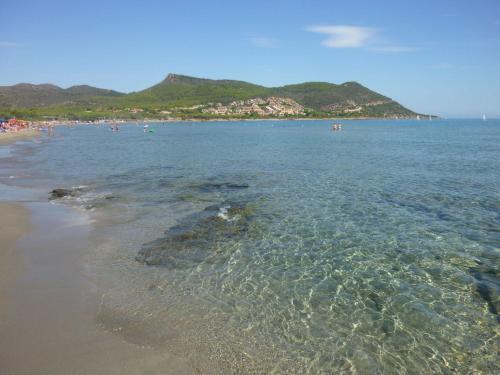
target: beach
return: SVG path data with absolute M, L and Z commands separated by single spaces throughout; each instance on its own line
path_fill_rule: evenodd
M 0 242 L 2 245 L 0 249 L 0 305 L 5 307 L 8 303 L 8 297 L 6 291 L 8 287 L 13 281 L 19 272 L 22 260 L 19 253 L 16 250 L 16 244 L 18 240 L 29 232 L 30 228 L 30 215 L 27 209 L 21 205 L 13 203 L 0 202 Z M 3 308 L 0 312 L 0 320 L 4 311 Z M 2 318 L 1 322 L 5 322 Z
M 119 329 L 112 331 L 97 322 L 96 317 L 99 311 L 101 299 L 94 281 L 86 272 L 85 258 L 90 248 L 88 237 L 92 227 L 87 215 L 65 205 L 53 205 L 30 188 L 0 185 L 0 373 L 12 375 L 51 374 L 141 374 L 145 373 L 190 374 L 197 372 L 187 360 L 151 346 L 129 342 L 119 335 Z M 11 147 L 9 143 L 39 135 L 37 131 L 23 131 L 16 133 L 2 133 L 0 147 Z M 23 145 L 17 145 L 15 150 L 23 150 Z
M 21 142 L 7 147 L 5 160 L 0 159 L 1 198 L 16 203 L 1 206 L 2 213 L 15 208 L 23 220 L 8 259 L 11 275 L 5 285 L 3 316 L 0 328 L 0 373 L 15 374 L 270 373 L 319 373 L 333 370 L 394 373 L 408 367 L 415 373 L 463 372 L 494 373 L 497 367 L 494 348 L 497 342 L 496 235 L 498 175 L 492 172 L 499 157 L 496 143 L 500 136 L 497 128 L 471 121 L 443 121 L 436 127 L 415 122 L 353 121 L 344 124 L 343 132 L 332 132 L 328 121 L 250 122 L 152 125 L 156 133 L 146 133 L 133 124 L 123 126 L 117 134 L 104 127 L 58 127 L 54 135 L 39 144 Z M 51 189 L 63 189 L 65 196 L 50 196 Z M 36 195 L 22 194 L 19 190 L 36 188 Z M 443 152 L 443 141 L 453 144 Z
M 32 129 L 28 129 L 30 130 L 26 130 L 15 132 L 1 132 L 0 135 L 0 145 L 3 145 L 22 140 L 25 140 L 33 138 L 41 134 L 40 133 L 39 131 Z
M 5 374 L 132 374 L 155 373 L 190 374 L 194 372 L 187 362 L 157 349 L 128 342 L 98 325 L 94 319 L 99 306 L 99 299 L 95 292 L 95 286 L 84 276 L 82 259 L 88 246 L 86 239 L 90 227 L 85 218 L 66 207 L 55 206 L 45 203 L 29 203 L 29 209 L 14 203 L 0 203 L 0 240 L 2 244 L 0 263 L 1 316 L 0 335 L 0 373 Z

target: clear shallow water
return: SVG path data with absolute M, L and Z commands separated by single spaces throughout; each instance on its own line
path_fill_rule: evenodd
M 58 128 L 55 137 L 32 148 L 14 152 L 15 165 L 8 154 L 0 163 L 2 183 L 37 186 L 38 190 L 81 186 L 73 198 L 60 200 L 88 209 L 95 216 L 94 248 L 88 258 L 89 272 L 98 277 L 98 286 L 104 293 L 97 320 L 106 327 L 140 343 L 161 346 L 191 358 L 203 370 L 311 373 L 351 372 L 366 373 L 431 373 L 498 372 L 500 285 L 500 121 L 347 121 L 342 132 L 331 133 L 328 121 L 209 123 L 154 125 L 155 133 L 143 133 L 141 127 L 124 125 L 117 134 L 104 127 Z

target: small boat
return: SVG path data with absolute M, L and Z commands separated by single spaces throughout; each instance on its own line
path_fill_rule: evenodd
M 486 116 L 484 113 L 482 119 L 483 117 L 483 121 L 486 121 Z

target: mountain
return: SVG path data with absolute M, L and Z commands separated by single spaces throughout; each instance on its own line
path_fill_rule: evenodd
M 275 95 L 285 97 L 291 98 L 306 107 L 325 112 L 362 113 L 367 116 L 371 116 L 378 117 L 377 113 L 383 117 L 384 114 L 388 116 L 415 116 L 415 113 L 405 108 L 398 103 L 389 98 L 375 92 L 356 82 L 347 82 L 339 85 L 330 83 L 320 82 L 308 82 L 303 84 L 288 85 L 275 89 Z
M 241 81 L 229 80 L 213 80 L 174 74 L 169 74 L 163 81 L 151 87 L 139 92 L 130 94 L 125 98 L 125 102 L 130 103 L 145 103 L 159 105 L 167 104 L 170 106 L 186 106 L 204 104 L 211 102 L 217 102 L 226 103 L 231 101 L 269 95 L 270 89 L 265 87 Z
M 176 74 L 168 74 L 163 81 L 144 90 L 127 94 L 83 85 L 65 89 L 49 84 L 40 85 L 24 84 L 0 87 L 0 115 L 50 116 L 72 118 L 88 118 L 107 117 L 138 118 L 142 117 L 161 118 L 168 114 L 171 117 L 200 117 L 204 118 L 225 117 L 321 117 L 325 116 L 340 117 L 415 117 L 417 114 L 389 98 L 371 90 L 356 82 L 337 84 L 322 82 L 309 82 L 270 88 L 242 81 L 205 79 Z
M 5 107 L 17 107 L 21 108 L 34 107 L 45 107 L 54 105 L 80 103 L 91 100 L 92 98 L 113 97 L 124 95 L 124 94 L 111 90 L 97 88 L 87 85 L 73 86 L 66 89 L 50 84 L 40 84 L 38 85 L 26 83 L 22 83 L 11 86 L 0 86 L 0 108 Z

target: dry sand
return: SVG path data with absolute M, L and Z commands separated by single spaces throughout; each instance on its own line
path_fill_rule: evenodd
M 1 318 L 0 331 L 0 374 L 18 375 L 37 374 L 107 374 L 188 374 L 199 373 L 200 369 L 196 369 L 185 359 L 177 357 L 158 348 L 141 346 L 125 341 L 117 335 L 105 331 L 94 323 L 98 307 L 99 297 L 91 279 L 85 275 L 83 257 L 89 245 L 88 237 L 91 226 L 70 208 L 43 203 L 28 203 L 28 209 L 15 204 L 0 204 L 0 265 L 1 285 L 5 292 L 0 301 Z M 32 230 L 27 234 L 32 221 Z

